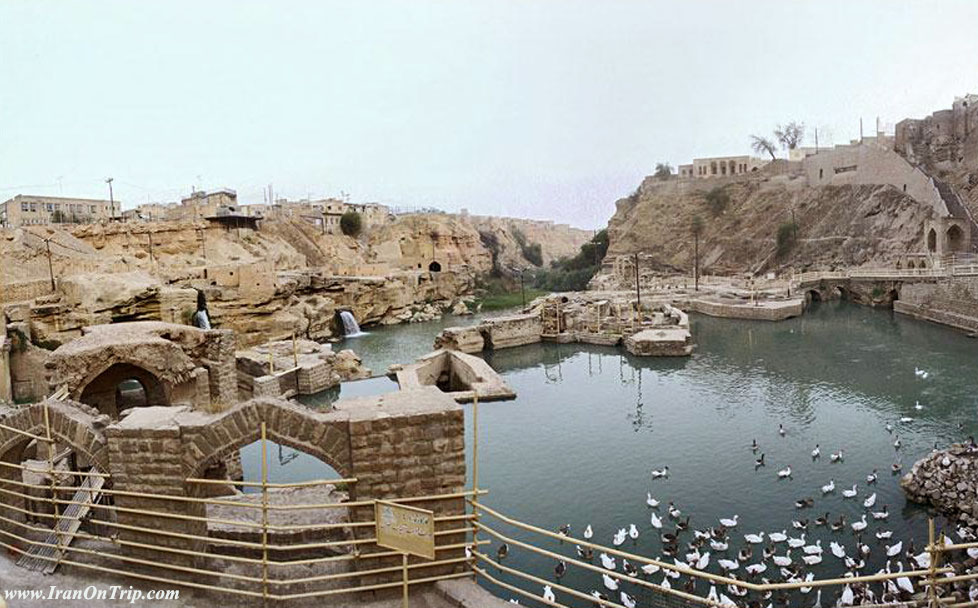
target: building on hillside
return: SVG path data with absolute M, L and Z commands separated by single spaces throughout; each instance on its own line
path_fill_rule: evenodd
M 27 195 L 18 194 L 0 205 L 0 226 L 14 228 L 26 225 L 38 225 L 62 223 L 89 223 L 121 217 L 120 201 L 111 202 L 107 200 Z
M 237 192 L 226 187 L 215 191 L 195 191 L 188 197 L 181 199 L 181 207 L 177 214 L 180 216 L 168 219 L 195 219 L 216 216 L 219 208 L 237 208 Z
M 340 219 L 346 213 L 352 211 L 361 215 L 363 229 L 388 223 L 394 219 L 389 207 L 376 203 L 351 203 L 335 198 L 326 199 L 290 201 L 286 199 L 278 199 L 274 204 L 267 207 L 267 217 L 278 218 L 291 218 L 302 219 L 321 229 L 324 234 L 340 234 Z
M 713 157 L 694 159 L 692 163 L 679 166 L 679 175 L 681 179 L 721 177 L 748 174 L 757 170 L 770 162 L 761 158 L 745 155 L 737 156 Z
M 950 166 L 962 160 L 964 142 L 978 126 L 978 95 L 970 94 L 955 99 L 950 109 L 940 110 L 922 119 L 909 118 L 896 123 L 893 149 L 913 163 L 938 168 Z

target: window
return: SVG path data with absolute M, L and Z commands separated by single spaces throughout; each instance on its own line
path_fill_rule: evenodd
M 37 204 L 33 202 L 31 203 L 30 204 L 30 212 L 34 213 L 35 212 L 37 211 Z
M 29 206 L 28 203 L 24 202 L 21 203 L 21 208 L 22 212 L 26 212 L 29 210 Z
M 53 205 L 52 203 L 48 203 L 45 205 L 46 211 L 51 212 L 53 211 Z
M 824 169 L 819 168 L 819 179 L 823 179 L 824 175 Z
M 96 206 L 94 205 L 90 205 L 90 213 L 93 213 L 93 215 L 96 211 Z
M 834 169 L 835 174 L 839 174 L 849 172 L 853 172 L 857 170 L 857 165 L 852 165 L 850 166 L 838 167 Z

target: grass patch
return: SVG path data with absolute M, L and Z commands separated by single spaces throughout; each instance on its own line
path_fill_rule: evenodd
M 521 307 L 523 302 L 522 294 L 519 290 L 515 292 L 508 292 L 490 293 L 481 298 L 474 301 L 469 304 L 470 309 L 475 309 L 481 304 L 481 311 L 493 311 Z M 549 291 L 528 287 L 525 290 L 527 304 L 537 297 L 549 294 Z

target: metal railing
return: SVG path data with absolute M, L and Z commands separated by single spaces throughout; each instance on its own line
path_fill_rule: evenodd
M 275 602 L 346 595 L 472 576 L 465 550 L 479 545 L 468 540 L 475 516 L 465 512 L 464 501 L 475 496 L 472 491 L 394 498 L 390 502 L 449 506 L 446 510 L 435 506 L 435 560 L 412 560 L 404 567 L 401 553 L 378 547 L 375 535 L 374 500 L 296 502 L 292 493 L 287 504 L 273 504 L 276 490 L 354 486 L 356 478 L 328 479 L 290 483 L 268 482 L 267 430 L 262 422 L 262 468 L 260 481 L 194 478 L 184 480 L 189 489 L 219 486 L 251 489 L 260 500 L 242 501 L 242 494 L 218 496 L 175 495 L 112 489 L 110 474 L 95 470 L 70 470 L 56 462 L 55 451 L 49 447 L 47 467 L 24 463 L 0 462 L 0 547 L 23 560 L 62 565 L 164 585 Z M 3 424 L 3 429 L 19 434 L 26 440 L 56 446 L 45 404 L 45 433 L 38 436 Z M 105 484 L 97 492 L 105 501 L 78 500 L 79 480 L 93 479 Z M 166 504 L 175 508 L 158 510 L 113 504 L 126 498 Z M 133 516 L 159 520 L 159 526 L 142 525 Z M 69 510 L 85 507 L 89 514 L 74 517 Z M 61 532 L 66 519 L 76 524 L 73 531 Z M 179 513 L 181 505 L 196 507 Z M 185 529 L 173 522 L 194 524 Z M 326 517 L 340 509 L 341 516 Z M 305 515 L 298 523 L 291 517 Z M 274 522 L 276 513 L 284 519 Z

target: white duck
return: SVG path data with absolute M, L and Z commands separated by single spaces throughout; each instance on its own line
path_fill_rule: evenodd
M 806 542 L 805 538 L 805 534 L 803 534 L 798 538 L 788 538 L 787 543 L 792 548 L 801 548 L 805 546 Z
M 593 535 L 593 531 L 591 526 L 589 523 L 583 533 L 583 537 L 586 539 L 591 539 Z
M 855 533 L 861 532 L 865 530 L 868 525 L 865 514 L 863 514 L 860 521 L 852 522 L 851 527 Z
M 718 566 L 723 570 L 728 572 L 739 569 L 739 564 L 736 560 L 722 559 L 718 559 L 717 562 Z
M 612 571 L 616 569 L 616 562 L 614 557 L 610 556 L 603 552 L 598 555 L 601 563 L 604 568 Z
M 888 545 L 886 548 L 886 553 L 888 557 L 894 557 L 898 555 L 902 552 L 903 548 L 902 541 L 898 541 L 895 545 Z
M 660 517 L 658 517 L 656 513 L 651 513 L 651 525 L 656 529 L 662 529 L 662 521 Z
M 745 541 L 750 544 L 759 544 L 764 542 L 765 533 L 761 532 L 757 534 L 748 534 L 744 535 Z
M 760 562 L 762 563 L 751 564 L 745 567 L 745 571 L 749 574 L 754 575 L 760 574 L 766 571 L 767 567 L 766 563 Z
M 844 457 L 844 450 L 840 449 L 839 451 L 831 454 L 830 457 L 831 462 L 841 462 Z
M 787 538 L 786 530 L 782 530 L 781 532 L 775 532 L 768 535 L 769 540 L 775 543 L 780 543 L 786 541 L 788 537 Z
M 639 535 L 639 531 L 635 525 L 636 524 L 630 524 L 628 532 L 628 535 L 633 541 L 638 539 Z
M 772 559 L 777 566 L 784 567 L 792 565 L 791 550 L 789 549 L 784 556 L 775 555 Z
M 875 504 L 877 499 L 877 495 L 874 491 L 869 497 L 864 500 L 863 504 L 866 509 L 871 509 Z
M 803 548 L 803 552 L 808 555 L 822 554 L 823 550 L 821 544 L 821 540 L 817 540 L 815 545 L 807 545 Z
M 816 444 L 815 448 L 811 451 L 811 455 L 813 459 L 816 459 L 820 457 L 820 448 L 819 444 Z
M 653 498 L 650 492 L 647 492 L 646 504 L 651 508 L 657 508 L 661 502 L 658 500 Z
M 790 464 L 789 466 L 783 469 L 779 470 L 777 474 L 780 479 L 788 478 L 791 477 L 791 469 Z
M 834 480 L 830 480 L 828 484 L 823 485 L 821 488 L 822 494 L 826 494 L 834 492 L 836 488 Z
M 857 485 L 855 483 L 851 489 L 843 490 L 842 493 L 843 498 L 848 499 L 856 497 L 858 493 Z
M 550 585 L 544 585 L 543 590 L 543 599 L 548 602 L 555 602 L 555 595 Z
M 669 468 L 670 467 L 666 466 L 658 470 L 654 469 L 651 471 L 651 475 L 652 479 L 668 478 L 669 474 Z
M 822 562 L 822 554 L 812 554 L 810 555 L 804 555 L 802 558 L 803 562 L 808 565 L 816 565 Z
M 718 522 L 726 528 L 735 528 L 738 524 L 739 515 L 735 515 L 731 518 L 720 518 Z
M 846 555 L 844 547 L 838 543 L 833 540 L 830 544 L 830 549 L 832 553 L 836 558 L 841 559 L 845 559 Z
M 636 608 L 636 600 L 623 591 L 621 591 L 620 596 L 622 603 L 626 608 Z
M 618 580 L 611 577 L 606 573 L 602 573 L 602 578 L 604 586 L 610 591 L 614 591 L 618 590 L 619 584 Z

